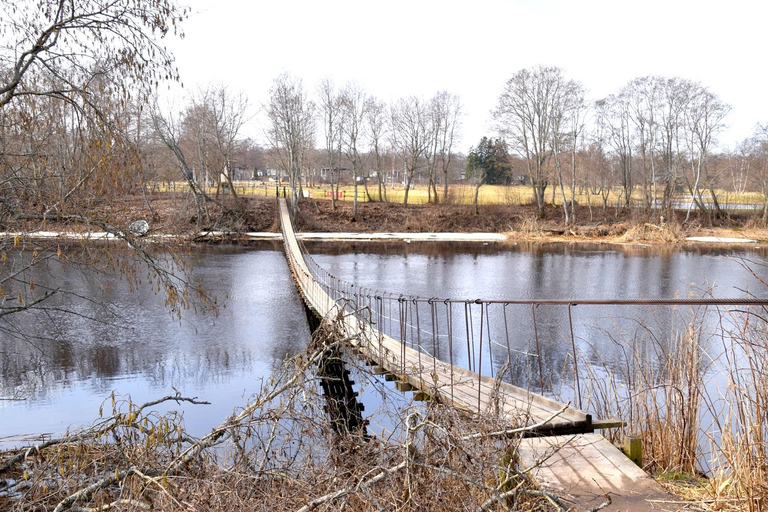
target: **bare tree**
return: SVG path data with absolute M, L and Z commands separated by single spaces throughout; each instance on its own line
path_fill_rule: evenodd
M 633 157 L 634 141 L 633 136 L 634 132 L 631 118 L 628 97 L 620 94 L 616 96 L 612 95 L 606 99 L 607 113 L 606 117 L 608 141 L 618 161 L 619 173 L 619 182 L 611 185 L 621 185 L 620 196 L 617 200 L 617 212 L 623 199 L 624 206 L 629 207 L 634 189 L 633 170 Z
M 569 222 L 568 201 L 565 195 L 561 155 L 568 138 L 573 136 L 583 114 L 584 94 L 583 86 L 575 81 L 566 79 L 561 69 L 556 67 L 536 67 L 518 71 L 505 85 L 493 115 L 501 133 L 508 137 L 514 150 L 525 160 L 528 174 L 536 200 L 539 217 L 544 216 L 544 195 L 550 180 L 546 165 L 549 159 L 553 157 L 566 214 L 566 223 Z M 575 165 L 575 154 L 572 164 Z
M 151 117 L 155 135 L 162 144 L 174 155 L 183 176 L 195 198 L 198 222 L 211 222 L 211 214 L 207 204 L 213 203 L 220 207 L 223 213 L 230 213 L 234 211 L 219 201 L 222 177 L 236 199 L 236 195 L 232 181 L 230 162 L 242 143 L 238 136 L 247 115 L 247 100 L 241 95 L 233 96 L 222 86 L 199 91 L 191 97 L 182 112 L 173 112 L 171 108 L 166 112 L 162 112 L 156 101 L 153 107 Z M 216 198 L 209 197 L 205 187 L 212 184 L 216 185 Z
M 204 218 L 208 220 L 209 216 L 205 203 L 213 200 L 205 193 L 205 182 L 200 184 L 189 164 L 181 143 L 182 132 L 180 115 L 172 112 L 163 113 L 156 100 L 150 113 L 155 135 L 161 143 L 172 152 L 178 163 L 182 176 L 187 183 L 194 198 L 197 212 L 197 223 L 201 222 Z
M 660 148 L 664 171 L 665 187 L 662 203 L 663 210 L 670 210 L 673 206 L 673 195 L 677 186 L 681 168 L 683 153 L 681 149 L 682 129 L 685 109 L 687 105 L 690 87 L 690 82 L 677 78 L 657 78 L 661 92 L 661 99 L 659 120 L 660 134 Z
M 761 192 L 763 197 L 762 220 L 763 227 L 768 225 L 768 124 L 758 124 L 755 128 L 753 135 L 744 142 L 745 156 L 749 161 L 746 165 L 750 165 L 753 170 L 751 180 Z
M 614 184 L 613 173 L 613 167 L 608 160 L 607 153 L 610 145 L 609 140 L 611 130 L 609 120 L 611 116 L 611 105 L 609 99 L 602 99 L 595 102 L 594 106 L 595 118 L 592 137 L 593 142 L 592 147 L 595 154 L 596 166 L 596 176 L 595 180 L 598 186 L 597 189 L 601 197 L 603 218 L 607 218 L 607 208 L 610 191 Z
M 277 152 L 285 169 L 289 174 L 291 193 L 291 207 L 294 212 L 298 211 L 299 198 L 301 194 L 301 180 L 305 157 L 313 144 L 315 104 L 310 100 L 304 90 L 302 80 L 283 74 L 276 78 L 270 91 L 270 100 L 267 110 L 271 125 L 268 135 L 270 142 Z
M 550 142 L 552 152 L 558 177 L 558 181 L 562 199 L 565 217 L 565 224 L 569 225 L 574 211 L 575 201 L 574 196 L 576 185 L 576 157 L 577 139 L 583 124 L 584 98 L 584 89 L 580 84 L 572 80 L 568 81 L 562 80 L 552 84 L 552 103 L 551 107 L 552 131 Z M 566 195 L 564 187 L 565 180 L 562 167 L 561 154 L 567 145 L 571 146 L 571 174 L 570 187 L 571 193 L 570 202 Z
M 536 67 L 529 69 L 523 69 L 514 74 L 506 83 L 500 96 L 498 105 L 493 112 L 493 117 L 496 121 L 500 131 L 508 140 L 512 148 L 526 163 L 527 171 L 537 204 L 539 217 L 544 217 L 544 194 L 550 181 L 546 168 L 546 164 L 551 155 L 551 141 L 555 92 L 563 81 L 562 70 L 554 67 Z
M 392 122 L 392 130 L 391 135 L 392 145 L 399 157 L 403 161 L 405 172 L 405 182 L 404 205 L 407 206 L 409 194 L 416 171 L 424 165 L 424 158 L 431 143 L 429 125 L 429 113 L 428 106 L 425 101 L 415 96 L 401 98 L 393 105 L 391 114 Z
M 429 141 L 424 155 L 427 180 L 427 203 L 439 204 L 439 198 L 437 192 L 437 164 L 440 127 L 442 123 L 441 113 L 436 104 L 434 96 L 428 105 L 427 126 Z
M 620 95 L 627 100 L 630 118 L 634 124 L 636 135 L 637 151 L 641 158 L 641 165 L 643 180 L 643 195 L 645 207 L 650 210 L 658 207 L 657 183 L 658 179 L 656 162 L 657 148 L 659 137 L 659 128 L 657 120 L 662 102 L 661 94 L 663 89 L 661 81 L 656 77 L 641 77 L 633 80 L 622 88 Z
M 700 210 L 705 211 L 706 207 L 701 194 L 701 187 L 702 173 L 706 173 L 709 154 L 716 141 L 716 136 L 719 131 L 724 128 L 724 120 L 730 110 L 730 106 L 724 103 L 715 95 L 699 84 L 693 84 L 690 89 L 688 105 L 685 111 L 686 129 L 687 134 L 686 138 L 692 175 L 692 184 L 689 180 L 689 188 L 692 198 L 686 213 L 686 223 L 689 219 L 693 204 L 696 203 Z M 719 205 L 712 180 L 707 179 L 713 205 L 718 215 L 722 214 Z
M 752 162 L 750 156 L 752 138 L 747 138 L 739 144 L 736 150 L 732 156 L 733 159 L 738 161 L 738 165 L 730 165 L 731 180 L 733 189 L 736 194 L 745 194 L 750 183 L 750 172 L 752 169 Z
M 373 97 L 369 97 L 366 109 L 366 115 L 370 139 L 370 150 L 374 156 L 379 195 L 379 200 L 383 200 L 387 203 L 386 186 L 386 181 L 384 171 L 385 142 L 388 136 L 388 130 L 387 107 L 385 103 Z
M 368 104 L 368 97 L 363 88 L 358 85 L 352 83 L 345 86 L 341 96 L 344 121 L 342 125 L 343 141 L 346 156 L 351 164 L 354 190 L 353 205 L 353 219 L 357 220 L 358 210 L 358 184 L 363 166 L 363 160 L 360 147 L 366 134 L 366 126 L 365 121 Z
M 443 181 L 443 197 L 444 201 L 448 199 L 449 183 L 449 172 L 454 156 L 453 148 L 458 136 L 462 106 L 459 97 L 442 90 L 432 98 L 430 104 L 430 125 L 432 133 L 431 140 L 426 156 L 430 188 L 429 196 L 434 198 L 434 202 L 438 204 L 438 195 L 436 186 L 439 171 Z
M 210 124 L 209 128 L 216 151 L 222 161 L 219 175 L 224 177 L 229 187 L 229 190 L 233 197 L 237 197 L 232 174 L 232 160 L 242 143 L 240 135 L 243 126 L 249 117 L 249 103 L 247 97 L 242 93 L 231 93 L 226 86 L 220 85 L 209 89 L 203 93 L 204 104 L 210 113 Z M 220 177 L 217 181 L 217 192 L 220 181 Z
M 342 134 L 342 123 L 344 122 L 341 97 L 331 79 L 327 78 L 322 80 L 318 88 L 319 105 L 317 110 L 321 123 L 324 136 L 326 171 L 330 183 L 331 193 L 332 209 L 336 210 L 336 199 L 341 171 Z

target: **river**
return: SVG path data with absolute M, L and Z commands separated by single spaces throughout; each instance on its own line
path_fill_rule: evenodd
M 71 426 L 87 425 L 97 418 L 100 407 L 115 391 L 137 403 L 180 392 L 212 403 L 206 406 L 182 406 L 186 424 L 192 435 L 203 435 L 259 389 L 261 380 L 287 358 L 304 350 L 309 336 L 306 317 L 279 244 L 264 243 L 254 247 L 208 246 L 195 249 L 194 275 L 225 304 L 217 317 L 187 314 L 180 321 L 166 310 L 163 299 L 145 286 L 131 293 L 126 283 L 109 275 L 83 273 L 67 267 L 46 268 L 46 274 L 81 294 L 99 298 L 97 302 L 75 304 L 79 316 L 19 315 L 0 327 L 0 406 L 3 420 L 0 424 L 0 441 L 4 447 L 21 443 L 17 435 L 59 435 Z M 745 268 L 744 262 L 767 281 L 766 250 L 757 246 L 745 249 L 696 246 L 681 249 L 607 246 L 586 244 L 529 244 L 512 247 L 495 245 L 427 243 L 421 244 L 392 243 L 350 244 L 319 242 L 307 246 L 318 262 L 334 274 L 363 286 L 428 297 L 511 299 L 667 298 L 707 293 L 720 297 L 768 296 L 768 289 Z M 604 310 L 594 316 L 606 317 Z

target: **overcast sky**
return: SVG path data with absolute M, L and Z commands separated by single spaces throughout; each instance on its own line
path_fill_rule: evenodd
M 222 84 L 246 94 L 254 108 L 254 120 L 247 133 L 258 138 L 266 127 L 258 111 L 268 100 L 268 90 L 277 76 L 285 71 L 303 80 L 305 88 L 312 93 L 321 79 L 329 76 L 339 85 L 353 80 L 386 102 L 408 94 L 429 97 L 441 89 L 461 96 L 464 112 L 460 150 L 465 151 L 485 135 L 495 135 L 490 115 L 505 82 L 519 69 L 539 65 L 562 67 L 567 77 L 583 82 L 592 100 L 614 93 L 633 78 L 649 75 L 676 76 L 700 82 L 734 108 L 726 120 L 730 127 L 720 136 L 721 146 L 732 147 L 751 134 L 756 123 L 768 123 L 766 50 L 768 39 L 768 2 L 736 0 L 726 2 L 662 0 L 542 0 L 474 1 L 392 0 L 373 2 L 362 0 L 254 0 L 180 0 L 191 7 L 191 15 L 184 25 L 185 39 L 171 43 L 187 91 L 211 84 Z

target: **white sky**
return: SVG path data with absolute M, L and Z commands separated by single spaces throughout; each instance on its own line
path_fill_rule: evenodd
M 726 120 L 730 127 L 719 137 L 722 147 L 733 147 L 752 133 L 756 122 L 768 123 L 766 50 L 768 3 L 760 0 L 731 0 L 727 2 L 676 0 L 507 0 L 442 0 L 270 0 L 180 0 L 193 8 L 184 28 L 186 39 L 170 42 L 187 91 L 211 84 L 223 84 L 248 96 L 255 112 L 268 101 L 268 92 L 274 79 L 284 71 L 302 79 L 308 92 L 313 93 L 321 78 L 331 77 L 338 86 L 353 80 L 386 102 L 408 94 L 429 97 L 441 89 L 460 95 L 465 111 L 460 149 L 465 152 L 484 135 L 495 135 L 490 116 L 504 84 L 518 69 L 537 65 L 560 66 L 568 77 L 582 82 L 593 100 L 616 92 L 631 79 L 647 75 L 676 76 L 700 82 L 734 108 Z M 247 134 L 259 139 L 265 128 L 261 115 L 255 115 Z

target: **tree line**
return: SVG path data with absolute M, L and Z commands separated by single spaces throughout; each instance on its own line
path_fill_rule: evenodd
M 528 185 L 539 215 L 545 215 L 546 204 L 563 205 L 566 223 L 574 223 L 579 198 L 596 199 L 606 213 L 611 202 L 619 212 L 631 206 L 661 212 L 685 206 L 687 219 L 694 212 L 723 216 L 722 193 L 758 192 L 762 218 L 768 222 L 768 127 L 757 125 L 754 135 L 729 152 L 718 149 L 717 140 L 726 125 L 730 106 L 703 85 L 683 78 L 650 76 L 632 80 L 614 94 L 597 100 L 588 100 L 585 86 L 556 67 L 539 66 L 517 70 L 503 86 L 492 115 L 498 132 L 479 141 L 466 155 L 459 149 L 463 111 L 460 96 L 443 90 L 428 98 L 412 95 L 387 102 L 368 93 L 358 83 L 336 84 L 329 78 L 309 88 L 298 78 L 285 73 L 275 78 L 263 110 L 266 115 L 265 146 L 242 135 L 256 108 L 246 96 L 216 84 L 187 95 L 180 109 L 168 108 L 157 96 L 159 82 L 178 79 L 172 56 L 162 44 L 162 38 L 175 32 L 185 15 L 172 1 L 141 1 L 130 6 L 93 0 L 74 6 L 61 1 L 49 0 L 20 8 L 4 1 L 3 52 L 0 58 L 0 155 L 3 175 L 0 203 L 7 221 L 58 220 L 90 222 L 99 205 L 126 194 L 146 194 L 157 181 L 185 180 L 194 200 L 197 224 L 215 225 L 215 218 L 237 196 L 235 182 L 272 168 L 289 181 L 294 207 L 307 186 L 329 186 L 334 203 L 341 184 L 353 184 L 356 198 L 387 201 L 387 185 L 404 187 L 403 201 L 407 206 L 414 183 L 426 185 L 429 203 L 451 201 L 451 184 L 474 183 L 476 196 L 484 183 Z
M 302 191 L 302 184 L 321 180 L 329 184 L 334 208 L 339 184 L 349 177 L 355 187 L 353 215 L 357 215 L 358 184 L 362 184 L 369 201 L 371 197 L 367 184 L 372 176 L 378 189 L 377 199 L 387 201 L 387 175 L 393 181 L 396 175 L 405 188 L 404 205 L 408 204 L 409 192 L 418 175 L 426 182 L 430 202 L 439 202 L 438 183 L 443 185 L 443 198 L 447 197 L 451 171 L 456 154 L 462 108 L 459 97 L 447 91 L 439 91 L 430 99 L 412 96 L 399 99 L 390 105 L 367 93 L 359 84 L 351 83 L 339 87 L 330 79 L 322 80 L 313 95 L 308 92 L 300 79 L 284 74 L 275 79 L 266 111 L 269 120 L 268 139 L 277 157 L 278 165 L 288 173 L 292 191 L 292 203 L 295 208 Z M 321 150 L 316 150 L 316 138 L 321 141 Z
M 303 183 L 313 183 L 319 176 L 333 188 L 343 181 L 366 184 L 371 176 L 377 178 L 379 200 L 386 200 L 386 179 L 399 181 L 405 188 L 404 204 L 415 179 L 427 185 L 429 202 L 450 201 L 449 184 L 462 181 L 474 183 L 476 204 L 479 187 L 486 183 L 503 184 L 517 183 L 529 185 L 539 215 L 544 216 L 546 203 L 563 205 L 566 225 L 575 222 L 577 196 L 596 197 L 605 214 L 612 200 L 618 212 L 633 206 L 662 213 L 683 207 L 687 221 L 694 211 L 711 216 L 723 216 L 722 193 L 740 195 L 750 191 L 760 192 L 765 203 L 766 128 L 762 125 L 734 151 L 724 151 L 717 145 L 732 108 L 704 85 L 683 78 L 650 76 L 633 79 L 616 93 L 597 100 L 588 100 L 584 84 L 568 78 L 561 68 L 539 66 L 518 70 L 504 85 L 492 114 L 498 133 L 496 137 L 485 137 L 465 155 L 457 151 L 462 115 L 460 97 L 443 91 L 428 99 L 411 96 L 387 104 L 368 95 L 354 83 L 337 89 L 329 79 L 322 82 L 313 96 L 298 78 L 283 74 L 274 81 L 268 108 L 270 148 L 280 156 L 278 165 L 288 173 L 298 201 Z M 768 219 L 768 208 L 762 208 L 763 219 Z
M 649 76 L 632 80 L 617 93 L 593 102 L 585 100 L 585 88 L 581 83 L 567 78 L 561 69 L 554 67 L 535 67 L 518 71 L 505 85 L 493 116 L 515 155 L 520 159 L 531 184 L 539 213 L 543 214 L 545 192 L 548 186 L 555 187 L 563 202 L 566 225 L 575 211 L 575 194 L 578 187 L 603 196 L 604 208 L 608 191 L 618 188 L 619 201 L 629 208 L 635 194 L 641 194 L 642 206 L 647 209 L 671 210 L 676 192 L 683 190 L 689 197 L 686 221 L 694 206 L 703 213 L 711 209 L 721 215 L 717 190 L 723 186 L 724 169 L 718 166 L 717 137 L 723 130 L 730 107 L 703 85 L 686 79 Z

